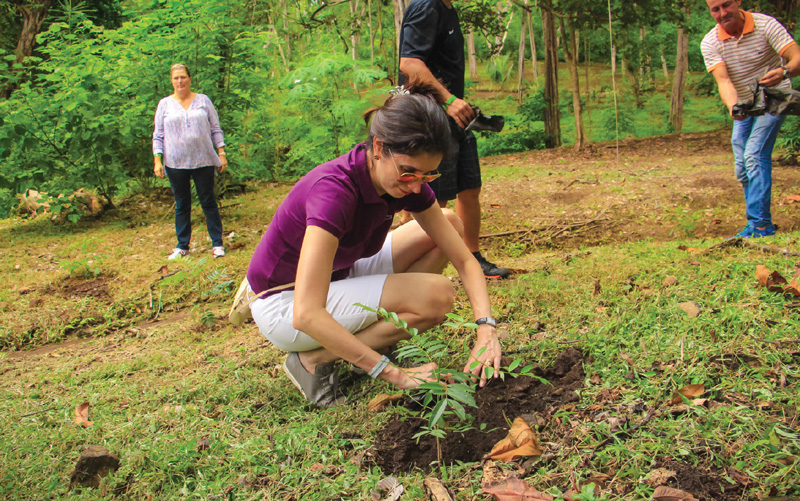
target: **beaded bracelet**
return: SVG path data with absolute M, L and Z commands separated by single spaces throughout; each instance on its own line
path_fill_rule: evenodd
M 369 376 L 374 379 L 378 377 L 378 376 L 390 363 L 390 359 L 384 355 L 379 361 L 368 373 Z

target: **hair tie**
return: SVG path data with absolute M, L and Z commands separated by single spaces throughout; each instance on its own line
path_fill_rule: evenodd
M 393 97 L 395 97 L 401 95 L 407 95 L 411 94 L 409 90 L 404 87 L 404 85 L 399 85 L 389 91 L 389 94 Z

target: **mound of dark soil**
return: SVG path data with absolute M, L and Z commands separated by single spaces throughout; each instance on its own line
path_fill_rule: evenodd
M 736 478 L 736 473 L 730 475 L 725 470 L 711 466 L 693 465 L 668 459 L 657 461 L 656 466 L 670 470 L 675 471 L 675 476 L 671 478 L 667 484 L 670 487 L 676 488 L 692 494 L 700 500 L 717 501 L 736 500 L 743 499 L 742 488 L 747 487 L 736 481 L 732 483 L 723 477 Z
M 583 355 L 574 348 L 569 348 L 558 356 L 549 370 L 535 369 L 534 374 L 550 382 L 549 386 L 532 377 L 507 377 L 505 381 L 494 380 L 475 394 L 478 409 L 468 409 L 475 418 L 474 427 L 486 423 L 485 432 L 474 428 L 462 434 L 452 432 L 439 441 L 443 464 L 452 464 L 456 462 L 476 462 L 491 451 L 492 446 L 505 437 L 508 431 L 509 423 L 519 416 L 532 415 L 527 420 L 533 424 L 536 414 L 550 414 L 560 407 L 578 399 L 575 389 L 582 387 L 584 382 Z M 403 422 L 399 417 L 394 419 L 378 434 L 379 438 L 375 445 L 375 457 L 377 463 L 385 474 L 407 472 L 415 468 L 429 471 L 437 458 L 437 446 L 435 437 L 425 436 L 418 441 L 411 437 L 420 431 L 423 421 L 409 419 Z
M 50 284 L 43 292 L 47 294 L 59 293 L 66 297 L 73 297 L 77 298 L 92 297 L 99 301 L 106 302 L 113 302 L 108 290 L 106 278 L 97 278 L 92 280 L 88 280 L 77 277 L 68 277 L 59 284 Z

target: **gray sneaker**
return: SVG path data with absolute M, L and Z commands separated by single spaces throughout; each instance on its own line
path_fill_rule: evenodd
M 346 397 L 338 394 L 338 373 L 335 369 L 335 362 L 331 362 L 317 365 L 313 375 L 306 370 L 301 363 L 297 352 L 292 352 L 288 356 L 283 366 L 284 370 L 291 381 L 309 401 L 320 407 L 329 408 L 335 407 L 344 402 Z

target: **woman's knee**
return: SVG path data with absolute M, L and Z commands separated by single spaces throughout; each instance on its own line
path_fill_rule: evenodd
M 442 212 L 448 222 L 455 228 L 459 235 L 463 238 L 464 232 L 464 227 L 463 223 L 456 213 L 451 209 L 447 208 L 443 208 Z
M 453 287 L 450 281 L 447 277 L 440 275 L 430 275 L 430 283 L 426 285 L 425 289 L 428 293 L 423 302 L 426 306 L 426 316 L 433 322 L 438 323 L 442 321 L 446 318 L 446 314 L 452 311 L 455 299 L 455 295 Z

